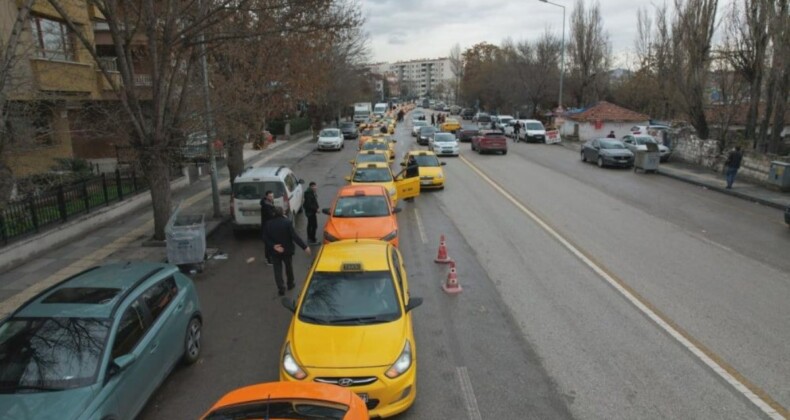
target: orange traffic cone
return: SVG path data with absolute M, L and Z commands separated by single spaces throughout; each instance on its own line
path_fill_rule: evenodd
M 452 261 L 448 256 L 446 246 L 445 240 L 445 236 L 441 234 L 440 239 L 440 243 L 437 256 L 435 260 L 436 263 L 448 263 Z
M 455 265 L 455 261 L 450 261 L 449 265 L 450 269 L 446 282 L 442 287 L 445 292 L 449 294 L 457 294 L 462 292 L 462 288 L 458 281 L 457 276 Z

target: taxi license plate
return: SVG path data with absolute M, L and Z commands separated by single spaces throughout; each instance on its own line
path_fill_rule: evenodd
M 245 216 L 251 216 L 260 215 L 260 211 L 258 210 L 244 210 L 246 211 L 242 211 L 242 215 Z
M 357 395 L 364 401 L 362 402 L 368 403 L 369 399 L 368 394 L 366 393 L 357 393 Z
M 425 180 L 420 182 L 421 185 L 432 185 L 433 183 L 433 182 L 429 180 Z

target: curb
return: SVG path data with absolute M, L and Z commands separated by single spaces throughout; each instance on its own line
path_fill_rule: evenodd
M 738 198 L 757 203 L 763 205 L 783 210 L 787 207 L 785 205 L 757 197 L 755 197 L 732 190 L 712 185 L 686 177 L 662 171 L 659 166 L 658 174 L 674 179 L 682 181 L 691 184 L 704 187 L 711 190 Z

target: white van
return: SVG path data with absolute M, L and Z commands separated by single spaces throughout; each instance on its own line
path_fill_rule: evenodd
M 383 117 L 386 113 L 388 109 L 388 104 L 386 103 L 378 103 L 374 105 L 373 114 L 376 115 Z
M 537 120 L 519 120 L 522 126 L 519 135 L 519 140 L 523 140 L 526 142 L 533 142 L 546 143 L 546 132 L 545 128 L 541 122 Z
M 255 168 L 250 168 L 237 176 L 233 185 L 230 206 L 233 230 L 237 231 L 247 229 L 261 229 L 261 207 L 260 202 L 267 190 L 274 193 L 274 205 L 283 208 L 286 216 L 293 220 L 296 214 L 301 212 L 304 199 L 304 180 L 297 178 L 290 168 L 283 166 L 266 166 Z

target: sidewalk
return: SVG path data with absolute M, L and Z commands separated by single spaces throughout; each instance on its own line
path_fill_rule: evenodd
M 142 246 L 153 235 L 153 220 L 150 206 L 115 220 L 81 238 L 0 274 L 0 320 L 37 293 L 57 282 L 97 264 L 125 261 L 166 261 L 166 248 Z M 181 200 L 181 214 L 205 214 L 207 236 L 226 221 L 230 197 L 224 194 L 220 196 L 221 208 L 225 216 L 219 219 L 212 218 L 213 208 L 209 176 L 203 175 L 200 180 L 173 193 L 173 206 Z M 260 166 L 310 140 L 310 135 L 300 135 L 289 141 L 279 141 L 262 150 L 255 150 L 245 147 L 244 154 L 245 166 Z M 229 186 L 227 166 L 223 167 L 219 174 L 219 187 L 221 191 Z
M 790 206 L 790 193 L 769 189 L 763 186 L 736 178 L 732 189 L 726 189 L 726 183 L 723 175 L 709 169 L 686 163 L 670 161 L 659 165 L 658 174 L 732 196 L 783 210 Z M 562 141 L 561 146 L 579 152 L 581 148 L 581 142 Z

